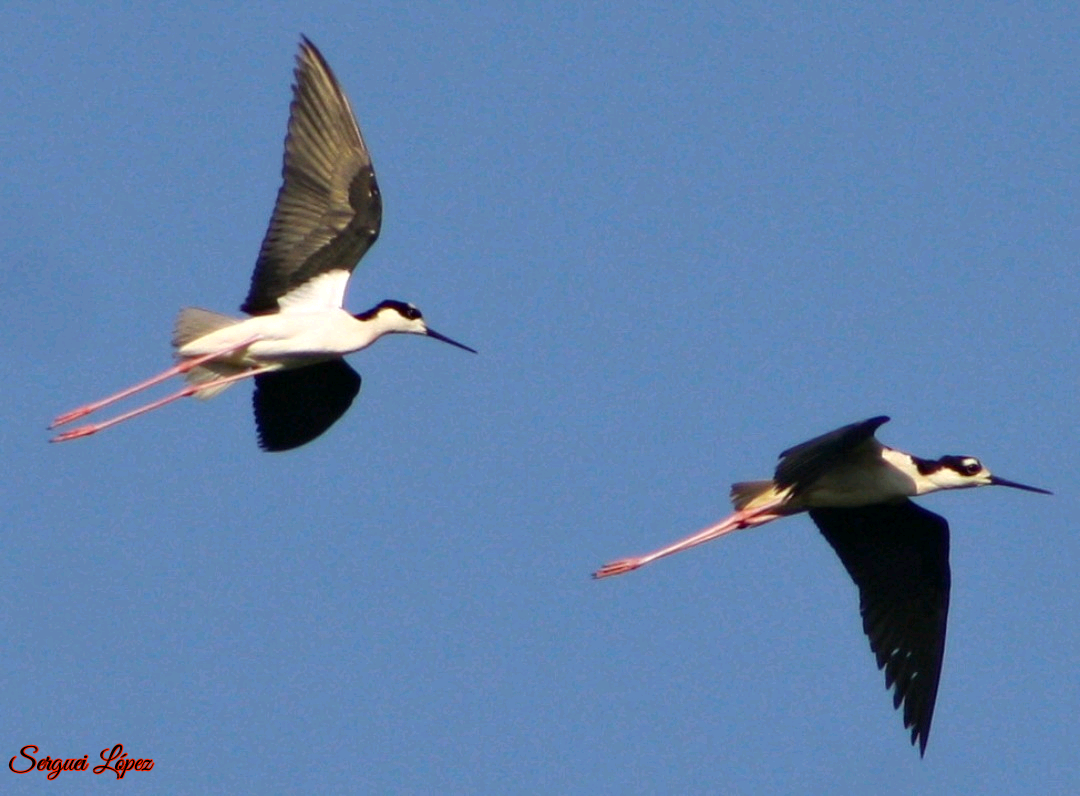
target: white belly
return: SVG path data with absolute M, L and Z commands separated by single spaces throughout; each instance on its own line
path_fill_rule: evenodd
M 877 504 L 917 495 L 916 481 L 890 463 L 889 459 L 896 455 L 904 456 L 886 448 L 881 457 L 869 465 L 862 462 L 850 466 L 840 465 L 816 481 L 802 496 L 802 503 L 807 507 L 857 507 Z
M 182 346 L 177 353 L 183 357 L 193 357 L 237 349 L 231 353 L 223 354 L 222 360 L 245 366 L 256 366 L 278 363 L 285 367 L 294 367 L 333 358 L 362 349 L 375 340 L 370 330 L 342 309 L 332 309 L 307 312 L 286 312 L 253 317 L 214 331 Z

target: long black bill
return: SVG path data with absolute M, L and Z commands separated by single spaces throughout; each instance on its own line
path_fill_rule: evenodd
M 1015 488 L 1038 493 L 1050 495 L 1054 493 L 1047 490 L 1018 483 L 992 475 L 990 478 L 990 484 Z
M 456 341 L 429 328 L 426 331 L 426 335 L 433 338 L 460 348 L 475 354 L 479 352 L 470 347 Z

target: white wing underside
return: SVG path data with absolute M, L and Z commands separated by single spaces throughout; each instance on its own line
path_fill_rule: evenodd
M 330 309 L 340 309 L 343 305 L 344 297 L 351 272 L 342 268 L 322 273 L 304 283 L 278 298 L 278 304 L 282 313 Z

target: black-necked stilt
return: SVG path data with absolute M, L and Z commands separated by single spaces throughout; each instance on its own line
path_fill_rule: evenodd
M 341 308 L 351 271 L 378 237 L 383 210 L 371 159 L 349 103 L 326 61 L 311 42 L 301 37 L 284 155 L 283 180 L 242 310 L 254 317 L 239 319 L 197 308 L 182 309 L 172 337 L 179 363 L 159 375 L 116 394 L 59 416 L 49 427 L 63 425 L 179 374 L 190 383 L 185 389 L 101 423 L 82 426 L 53 437 L 54 443 L 86 436 L 189 395 L 209 398 L 238 380 L 255 377 L 254 407 L 260 447 L 273 452 L 299 447 L 322 434 L 348 409 L 360 388 L 361 378 L 341 356 L 363 349 L 385 334 L 406 333 L 430 336 L 476 354 L 475 350 L 428 328 L 418 308 L 400 301 L 385 301 L 363 314 L 351 315 Z
M 895 687 L 894 707 L 904 706 L 904 724 L 924 755 L 934 707 L 944 650 L 950 583 L 948 524 L 945 519 L 911 502 L 908 498 L 941 490 L 1000 485 L 1046 494 L 1051 492 L 993 476 L 977 459 L 967 456 L 944 456 L 935 460 L 922 459 L 880 444 L 873 434 L 889 417 L 879 416 L 832 431 L 782 452 L 772 480 L 735 483 L 730 491 L 735 512 L 717 524 L 649 554 L 608 563 L 593 575 L 598 579 L 621 574 L 739 529 L 752 527 L 807 510 L 859 588 L 862 622 L 879 667 L 885 671 L 886 687 Z

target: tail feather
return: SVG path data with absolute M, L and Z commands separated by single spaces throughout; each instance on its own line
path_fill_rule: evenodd
M 219 329 L 239 323 L 240 319 L 200 308 L 188 307 L 182 309 L 178 315 L 175 324 L 172 339 L 172 346 L 179 348 L 199 338 Z
M 730 494 L 731 500 L 736 511 L 742 510 L 763 499 L 768 500 L 775 499 L 778 495 L 774 482 L 770 480 L 739 482 L 732 485 Z
M 238 374 L 246 370 L 246 367 L 222 361 L 209 361 L 193 368 L 185 374 L 185 378 L 188 383 L 195 385 Z M 195 398 L 202 399 L 210 399 L 228 388 L 232 384 L 225 384 L 206 389 L 202 389 L 193 394 Z
M 176 349 L 219 329 L 239 323 L 239 319 L 200 308 L 189 307 L 181 309 L 175 324 L 171 343 Z M 238 374 L 244 371 L 246 367 L 225 361 L 208 361 L 191 369 L 184 376 L 188 383 L 195 385 Z M 198 391 L 194 396 L 200 399 L 208 399 L 220 393 L 230 385 L 221 385 L 216 387 Z

